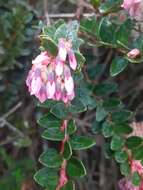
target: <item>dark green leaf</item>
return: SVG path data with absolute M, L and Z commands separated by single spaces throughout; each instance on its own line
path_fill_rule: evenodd
M 111 23 L 112 22 L 108 19 L 104 17 L 103 17 L 100 23 L 98 30 L 98 34 L 103 42 L 110 43 L 114 42 L 114 37 L 116 29 L 116 28 L 115 24 Z
M 108 113 L 104 108 L 104 107 L 101 106 L 103 105 L 98 105 L 96 111 L 96 118 L 97 122 L 102 122 L 100 121 L 104 120 Z
M 75 113 L 79 113 L 83 112 L 87 110 L 87 107 L 83 104 L 79 98 L 75 98 L 71 103 L 71 106 L 70 104 L 68 111 L 69 109 L 69 112 Z
M 118 151 L 120 152 L 116 152 L 115 155 L 115 160 L 119 163 L 125 163 L 123 162 L 127 161 L 128 157 L 128 154 L 124 151 Z
M 95 17 L 90 17 L 92 18 L 83 18 L 80 23 L 80 27 L 81 31 L 85 32 L 90 33 L 93 35 L 96 35 L 97 33 L 98 28 L 98 24 Z
M 51 113 L 47 113 L 49 114 L 46 114 L 39 119 L 38 122 L 40 125 L 41 126 L 45 128 L 51 127 L 55 126 L 60 127 L 61 123 L 61 121 L 52 114 Z
M 64 148 L 64 150 L 63 155 L 66 160 L 70 159 L 72 155 L 72 149 L 70 143 L 71 142 L 66 142 Z
M 115 76 L 122 72 L 127 66 L 129 62 L 127 60 L 120 57 L 117 57 L 112 61 L 110 69 L 110 74 L 111 76 Z
M 42 39 L 41 45 L 44 49 L 45 51 L 49 51 L 52 55 L 56 56 L 58 51 L 58 47 L 57 46 L 53 40 L 47 36 L 43 36 Z
M 102 127 L 101 122 L 97 122 L 96 119 L 95 119 L 92 124 L 92 127 L 91 128 L 93 133 L 96 134 L 100 133 L 102 129 Z
M 139 146 L 139 147 L 132 150 L 132 153 L 135 160 L 142 160 L 143 158 L 143 146 Z
M 67 133 L 70 135 L 72 135 L 77 129 L 75 122 L 76 121 L 71 120 L 68 122 Z
M 132 177 L 132 181 L 133 185 L 138 186 L 140 185 L 141 181 L 141 176 L 137 173 L 139 172 L 134 172 Z
M 120 47 L 124 47 L 128 46 L 131 33 L 133 25 L 133 23 L 131 19 L 127 19 L 125 22 L 120 25 L 116 32 L 116 40 L 119 46 Z M 134 47 L 137 48 L 137 46 Z
M 103 82 L 105 83 L 101 83 L 95 86 L 94 91 L 94 93 L 98 96 L 103 96 L 111 94 L 114 92 L 117 92 L 118 87 L 116 83 L 110 82 Z
M 137 147 L 143 142 L 142 138 L 141 138 L 137 136 L 133 136 L 129 137 L 126 141 L 126 144 L 129 149 L 133 149 Z
M 114 112 L 111 114 L 112 118 L 113 121 L 119 123 L 121 123 L 127 121 L 131 118 L 132 114 L 133 113 L 127 110 L 122 110 L 120 111 Z
M 115 98 L 109 98 L 103 102 L 103 107 L 108 110 L 111 110 L 116 109 L 121 106 L 121 101 L 119 99 Z
M 112 137 L 111 144 L 111 149 L 114 150 L 121 150 L 122 146 L 123 147 L 125 143 L 125 141 L 122 137 L 118 136 L 116 136 L 116 135 Z
M 86 170 L 82 162 L 77 159 L 73 157 L 68 161 L 67 168 L 67 172 L 70 177 L 82 177 L 86 175 Z
M 44 169 L 40 169 L 34 176 L 35 181 L 40 185 L 43 187 L 49 188 L 47 189 L 50 190 L 51 187 L 51 190 L 54 190 L 55 187 L 55 190 L 58 183 L 58 177 L 59 179 L 57 172 L 58 171 L 56 171 L 52 169 L 52 170 L 48 168 L 42 168 Z
M 70 140 L 71 146 L 73 150 L 79 150 L 86 149 L 90 148 L 95 145 L 95 140 L 91 139 L 90 137 L 82 136 L 73 136 Z
M 68 181 L 68 182 L 65 186 L 60 189 L 62 190 L 75 190 L 75 185 L 73 181 Z
M 123 134 L 128 134 L 132 133 L 133 129 L 127 124 L 126 123 L 116 124 L 115 122 L 114 127 L 114 133 L 118 135 Z
M 49 128 L 42 133 L 42 137 L 48 140 L 55 141 L 60 141 L 64 139 L 64 134 L 59 128 L 53 127 L 54 128 Z
M 113 125 L 111 123 L 105 122 L 104 122 L 102 126 L 102 131 L 103 135 L 107 138 L 112 136 L 114 133 L 113 129 Z
M 130 174 L 130 166 L 128 161 L 125 162 L 120 164 L 120 168 L 121 174 L 125 176 L 129 176 Z
M 48 149 L 48 150 L 41 154 L 40 158 L 39 159 L 40 162 L 45 166 L 51 168 L 57 168 L 61 166 L 63 160 L 61 155 L 57 153 L 58 152 L 54 149 Z
M 57 103 L 56 105 L 52 107 L 51 112 L 52 113 L 57 117 L 57 118 L 62 119 L 66 117 L 67 117 L 68 111 L 65 105 L 63 104 L 65 103 Z

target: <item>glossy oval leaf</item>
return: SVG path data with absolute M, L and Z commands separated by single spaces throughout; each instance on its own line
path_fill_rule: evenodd
M 112 62 L 110 68 L 110 74 L 112 77 L 117 75 L 123 71 L 127 66 L 129 62 L 125 59 L 121 58 L 117 57 L 119 58 L 115 58 Z
M 58 183 L 59 178 L 57 172 L 57 171 L 52 169 L 52 170 L 48 168 L 43 168 L 41 169 L 37 172 L 36 173 L 34 176 L 34 178 L 37 183 L 43 187 L 45 187 L 49 190 L 50 190 L 51 187 L 51 190 L 54 190 L 54 187 L 55 189 Z
M 68 161 L 67 168 L 67 172 L 70 177 L 82 177 L 86 175 L 86 170 L 82 162 L 76 158 L 74 157 L 73 157 Z
M 63 159 L 61 155 L 57 153 L 58 152 L 54 149 L 48 149 L 48 150 L 42 153 L 39 159 L 40 162 L 45 166 L 51 168 L 57 168 L 61 166 Z
M 81 150 L 90 148 L 95 145 L 95 140 L 91 139 L 90 137 L 82 136 L 74 136 L 70 139 L 70 143 L 73 150 Z

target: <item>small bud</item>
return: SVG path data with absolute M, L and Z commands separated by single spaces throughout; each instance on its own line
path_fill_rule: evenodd
M 136 49 L 132 49 L 127 55 L 129 58 L 134 59 L 140 56 L 140 51 L 139 50 L 135 48 Z

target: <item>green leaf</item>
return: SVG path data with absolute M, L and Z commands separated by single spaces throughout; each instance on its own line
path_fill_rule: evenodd
M 66 23 L 64 23 L 60 25 L 57 29 L 54 35 L 54 39 L 58 44 L 58 40 L 61 38 L 65 38 L 66 39 L 68 34 L 67 31 L 67 27 Z
M 94 140 L 89 137 L 81 136 L 73 136 L 70 140 L 71 146 L 73 150 L 81 150 L 90 148 L 96 144 L 95 141 L 96 140 Z
M 104 4 L 103 2 L 99 8 L 100 13 L 105 14 L 109 13 L 110 12 L 118 11 L 120 8 L 120 6 L 121 0 L 115 0 L 117 1 L 113 0 L 108 0 L 104 2 Z
M 67 117 L 68 111 L 65 105 L 63 104 L 65 103 L 57 103 L 56 105 L 52 107 L 51 111 L 52 115 L 53 113 L 57 118 L 62 119 Z
M 113 125 L 111 123 L 105 122 L 104 122 L 102 126 L 102 132 L 105 138 L 106 137 L 107 138 L 112 136 L 114 133 L 113 129 Z
M 38 106 L 41 107 L 46 108 L 50 108 L 54 106 L 57 102 L 53 100 L 48 100 L 43 103 L 39 103 Z
M 106 100 L 104 100 L 103 105 L 103 107 L 107 110 L 111 110 L 116 109 L 122 105 L 120 100 L 116 98 L 109 98 Z
M 102 128 L 101 122 L 97 122 L 96 119 L 95 119 L 92 124 L 92 127 L 91 128 L 93 133 L 96 134 L 100 133 Z
M 68 108 L 69 112 L 75 113 L 79 113 L 83 112 L 87 110 L 87 107 L 82 103 L 80 99 L 76 97 L 71 103 L 71 104 Z
M 55 126 L 60 127 L 61 123 L 61 122 L 57 117 L 56 118 L 53 114 L 50 113 L 46 114 L 39 119 L 38 121 L 39 125 L 45 128 L 51 127 Z
M 130 166 L 128 162 L 128 161 L 125 162 L 120 164 L 120 168 L 121 174 L 125 176 L 129 176 L 130 174 Z
M 61 132 L 59 128 L 53 127 L 54 128 L 49 128 L 42 133 L 42 137 L 45 139 L 53 141 L 62 141 L 64 138 L 64 133 L 62 131 Z
M 61 155 L 57 153 L 58 152 L 54 149 L 48 149 L 48 150 L 41 154 L 40 158 L 39 159 L 40 162 L 45 166 L 51 168 L 59 168 L 61 165 L 63 160 Z
M 68 181 L 68 182 L 65 186 L 60 189 L 62 190 L 75 190 L 75 185 L 73 181 Z
M 119 46 L 120 47 L 124 47 L 128 46 L 131 33 L 132 32 L 133 22 L 131 19 L 127 19 L 124 23 L 121 24 L 117 30 L 115 36 L 116 34 L 116 40 Z M 137 48 L 136 45 L 135 48 Z
M 49 37 L 45 35 L 46 36 L 42 36 L 41 45 L 44 49 L 45 51 L 49 51 L 53 56 L 56 56 L 58 52 L 58 48 L 54 41 Z
M 109 43 L 113 43 L 114 41 L 114 39 L 116 28 L 115 24 L 111 23 L 111 21 L 105 17 L 103 17 L 100 22 L 100 24 L 98 30 L 98 34 L 103 42 Z
M 128 134 L 132 133 L 133 130 L 132 127 L 130 127 L 127 123 L 123 123 L 117 124 L 119 123 L 116 124 L 115 122 L 114 127 L 114 133 L 118 135 L 124 134 Z
M 83 32 L 89 33 L 93 35 L 96 35 L 98 31 L 97 32 L 98 28 L 98 24 L 96 20 L 96 17 L 92 16 L 94 17 L 88 18 L 82 18 L 80 22 L 80 30 Z
M 135 160 L 142 160 L 143 158 L 143 146 L 139 146 L 139 147 L 132 150 L 132 153 Z
M 119 163 L 125 163 L 123 162 L 127 161 L 128 157 L 128 154 L 124 151 L 118 151 L 120 152 L 116 152 L 115 155 L 115 160 Z
M 141 181 L 141 176 L 137 173 L 139 172 L 134 172 L 132 177 L 132 181 L 133 185 L 138 186 L 140 185 Z
M 63 155 L 66 160 L 69 160 L 71 158 L 72 154 L 72 149 L 69 141 L 65 143 Z
M 76 124 L 75 126 L 75 121 L 71 120 L 68 122 L 67 132 L 70 136 L 71 134 L 72 136 L 73 132 L 74 134 L 77 129 Z
M 103 105 L 98 105 L 96 111 L 96 118 L 97 122 L 99 122 L 103 120 L 104 120 L 108 113 L 104 108 L 104 107 L 101 106 Z
M 126 144 L 129 149 L 133 149 L 139 146 L 139 144 L 140 146 L 143 141 L 143 139 L 137 136 L 132 136 L 128 138 L 127 137 Z
M 115 92 L 117 92 L 118 88 L 117 84 L 112 82 L 105 82 L 101 83 L 97 85 L 95 85 L 94 89 L 94 93 L 98 96 L 102 96 L 109 95 Z
M 111 150 L 110 145 L 109 143 L 105 143 L 104 147 L 103 151 L 104 149 L 104 154 L 106 159 L 110 159 L 113 158 L 114 154 L 115 153 Z
M 91 139 L 90 137 L 80 136 L 73 136 L 70 140 L 71 146 L 73 150 L 81 150 L 90 148 L 95 145 L 95 140 Z
M 117 57 L 112 61 L 110 69 L 110 74 L 112 77 L 118 75 L 120 73 L 126 68 L 129 63 L 127 60 L 120 57 Z
M 86 170 L 82 162 L 77 159 L 78 158 L 73 157 L 68 161 L 67 166 L 67 172 L 70 177 L 82 177 L 86 175 Z
M 111 149 L 114 150 L 122 150 L 120 149 L 124 146 L 125 142 L 125 138 L 124 140 L 122 137 L 115 135 L 112 137 L 111 144 Z
M 121 110 L 119 111 L 113 112 L 111 115 L 113 121 L 119 123 L 121 123 L 127 121 L 131 118 L 132 114 L 133 113 L 127 110 Z
M 34 178 L 37 183 L 43 187 L 49 188 L 47 189 L 50 190 L 51 187 L 51 190 L 57 189 L 56 188 L 56 187 L 58 183 L 59 178 L 57 172 L 57 171 L 52 169 L 52 170 L 48 168 L 45 168 L 41 169 L 37 172 L 36 173 L 34 176 Z

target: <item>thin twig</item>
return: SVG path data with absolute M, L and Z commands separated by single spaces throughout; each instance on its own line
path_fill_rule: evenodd
M 62 18 L 71 18 L 75 17 L 75 13 L 61 13 L 57 14 L 51 14 L 47 15 L 50 16 L 48 17 L 53 19 Z M 85 17 L 90 17 L 95 16 L 95 13 L 86 13 L 81 16 Z
M 6 119 L 8 117 L 12 114 L 18 109 L 22 106 L 22 102 L 20 102 L 17 104 L 5 114 L 1 117 L 0 116 L 0 120 L 2 117 L 2 119 Z
M 46 24 L 49 25 L 50 25 L 50 19 L 48 11 L 48 0 L 43 0 L 44 9 L 44 13 L 46 20 Z

